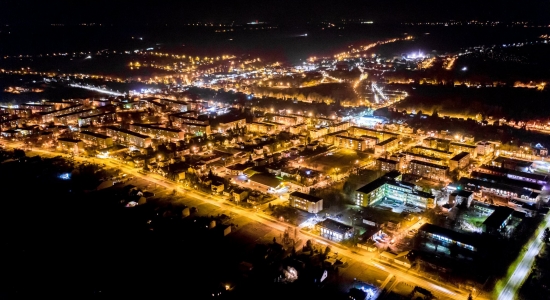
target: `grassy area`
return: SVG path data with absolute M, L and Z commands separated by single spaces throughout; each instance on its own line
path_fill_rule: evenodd
M 339 149 L 331 155 L 321 156 L 308 160 L 308 163 L 315 168 L 315 166 L 322 167 L 326 171 L 332 170 L 336 168 L 340 168 L 341 172 L 345 172 L 355 165 L 357 160 L 359 165 L 365 165 L 369 160 L 368 154 L 349 149 Z
M 488 217 L 489 216 L 478 216 L 464 215 L 463 218 L 465 220 L 471 224 L 476 226 L 480 228 L 483 223 Z

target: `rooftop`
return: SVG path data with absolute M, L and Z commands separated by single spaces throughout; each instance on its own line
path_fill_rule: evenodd
M 274 188 L 278 187 L 281 183 L 282 181 L 273 176 L 265 174 L 255 174 L 248 178 L 252 181 Z
M 476 245 L 480 242 L 478 237 L 471 235 L 466 234 L 457 232 L 446 228 L 427 223 L 424 223 L 419 229 L 420 232 L 424 232 L 437 235 L 448 238 L 456 242 L 459 242 L 468 245 L 472 246 L 476 249 Z
M 325 220 L 318 223 L 316 225 L 341 234 L 344 234 L 354 229 L 352 227 L 342 223 L 340 223 L 331 219 L 325 219 Z
M 149 138 L 149 136 L 145 135 L 132 131 L 125 129 L 120 128 L 115 126 L 107 126 L 106 129 L 114 130 L 115 131 L 125 133 L 129 135 L 132 135 L 141 138 Z
M 471 172 L 471 177 L 477 179 L 503 184 L 514 187 L 527 189 L 541 191 L 544 187 L 541 185 L 536 183 L 518 180 L 511 179 L 507 177 L 482 173 L 475 171 Z
M 292 193 L 289 195 L 295 197 L 299 198 L 304 199 L 310 202 L 315 202 L 315 203 L 323 200 L 324 199 L 315 196 L 299 192 L 296 191 Z
M 104 139 L 109 138 L 109 136 L 93 132 L 87 131 L 81 131 L 80 134 L 82 134 L 92 136 L 98 138 Z
M 467 152 L 460 152 L 460 153 L 451 158 L 450 160 L 455 161 L 459 161 L 469 155 L 471 154 Z
M 392 142 L 398 139 L 396 137 L 392 137 L 388 139 L 381 142 L 376 145 L 377 146 L 383 146 Z
M 514 211 L 514 209 L 508 207 L 502 206 L 497 206 L 493 213 L 483 222 L 484 225 L 492 227 L 497 227 L 497 228 L 501 227 L 508 217 L 510 217 Z
M 450 167 L 435 164 L 421 161 L 417 160 L 411 160 L 411 164 L 416 164 L 430 167 L 439 169 L 448 170 L 449 168 Z

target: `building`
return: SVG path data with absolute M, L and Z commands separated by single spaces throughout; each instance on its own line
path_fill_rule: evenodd
M 421 161 L 417 160 L 412 160 L 409 164 L 409 173 L 422 177 L 435 180 L 442 181 L 446 180 L 448 176 L 449 167 L 431 163 Z
M 391 171 L 385 175 L 358 189 L 355 194 L 355 199 L 356 205 L 364 207 L 371 206 L 382 200 L 387 198 L 400 201 L 404 204 L 409 203 L 421 208 L 430 208 L 434 207 L 434 197 L 432 194 L 423 192 L 417 189 L 415 185 L 401 181 L 402 173 L 395 171 Z
M 540 193 L 524 188 L 520 186 L 501 183 L 493 182 L 485 180 L 471 178 L 467 178 L 463 177 L 458 181 L 456 185 L 462 189 L 473 190 L 481 190 L 482 194 L 488 194 L 505 199 L 507 201 L 511 199 L 518 200 L 530 204 L 534 204 L 540 200 Z
M 400 171 L 400 165 L 399 161 L 383 158 L 381 157 L 376 160 L 377 168 L 379 170 L 388 172 L 391 171 Z
M 210 125 L 200 124 L 190 123 L 186 122 L 182 122 L 179 126 L 183 131 L 183 132 L 187 134 L 198 135 L 203 135 L 205 134 L 210 135 L 211 133 L 211 129 Z
M 497 206 L 492 214 L 484 221 L 482 225 L 482 229 L 484 233 L 497 234 L 503 232 L 510 221 L 512 217 L 514 210 L 513 208 L 502 206 Z
M 379 143 L 374 147 L 375 149 L 375 155 L 382 155 L 386 153 L 386 152 L 390 152 L 394 150 L 398 146 L 399 140 L 397 137 L 392 137 Z
M 527 181 L 516 180 L 503 176 L 494 175 L 472 171 L 471 174 L 471 178 L 478 179 L 490 182 L 503 184 L 510 186 L 524 189 L 540 193 L 544 189 L 544 185 Z
M 354 231 L 352 226 L 349 226 L 331 219 L 326 219 L 316 224 L 316 229 L 320 230 L 321 236 L 322 236 L 331 240 L 340 241 L 350 238 L 353 236 Z
M 550 180 L 549 175 L 531 173 L 518 171 L 494 166 L 486 165 L 482 165 L 475 170 L 479 172 L 493 175 L 504 176 L 511 179 L 529 182 L 536 183 L 542 185 L 547 185 Z
M 32 111 L 33 115 L 34 113 L 47 112 L 53 111 L 55 108 L 55 106 L 53 105 L 38 104 L 30 103 L 20 104 L 19 107 L 21 109 L 29 109 Z
M 95 109 L 85 109 L 87 110 L 82 110 L 64 114 L 62 115 L 55 116 L 54 119 L 55 122 L 65 124 L 63 125 L 73 124 L 77 124 L 79 119 L 85 117 L 93 115 L 98 113 L 99 111 Z
M 88 131 L 81 131 L 79 134 L 80 138 L 84 143 L 102 148 L 107 148 L 113 146 L 113 142 L 112 138 L 106 135 L 101 134 Z
M 452 171 L 456 169 L 462 169 L 468 166 L 469 165 L 470 153 L 466 152 L 460 152 L 460 153 L 456 155 L 449 160 L 449 170 Z
M 40 114 L 42 123 L 44 123 L 53 122 L 56 116 L 62 115 L 75 112 L 81 110 L 83 108 L 81 104 L 77 105 L 70 106 L 68 107 L 62 108 L 58 110 L 46 112 L 41 112 Z
M 248 123 L 246 124 L 247 128 L 247 131 L 253 133 L 270 134 L 275 132 L 275 130 L 276 126 L 272 124 L 257 122 L 251 122 L 253 123 Z
M 366 140 L 359 138 L 352 137 L 343 135 L 337 135 L 333 137 L 333 146 L 349 149 L 360 151 L 364 151 L 368 149 L 369 147 Z
M 453 142 L 451 142 L 449 146 L 449 151 L 456 153 L 466 152 L 470 154 L 472 158 L 476 158 L 477 156 L 477 146 L 468 144 Z
M 211 191 L 214 193 L 218 194 L 224 191 L 224 184 L 221 182 L 213 182 L 211 185 Z
M 267 192 L 272 192 L 276 191 L 282 187 L 283 185 L 282 180 L 279 179 L 269 174 L 254 174 L 249 178 L 252 186 L 257 189 Z
M 481 141 L 476 144 L 476 151 L 478 156 L 484 156 L 493 155 L 493 154 L 495 150 L 495 144 L 489 142 L 483 141 Z
M 447 160 L 453 157 L 453 152 L 442 150 L 435 148 L 431 148 L 423 146 L 415 146 L 410 149 L 410 152 L 418 154 L 421 154 L 433 157 L 441 158 L 442 159 Z
M 406 151 L 401 153 L 405 155 L 405 159 L 408 163 L 409 162 L 413 160 L 416 160 L 425 162 L 439 165 L 443 165 L 445 164 L 445 160 L 444 159 L 433 156 L 421 154 Z
M 180 140 L 184 139 L 184 132 L 178 129 L 176 129 L 161 127 L 148 124 L 134 123 L 130 125 L 130 130 L 156 138 L 159 138 L 171 140 Z
M 104 124 L 113 123 L 117 121 L 116 113 L 114 112 L 108 112 L 106 113 L 102 113 L 94 115 L 80 117 L 78 120 L 78 124 L 80 127 L 83 126 L 88 126 Z
M 296 208 L 312 213 L 316 214 L 320 212 L 323 208 L 323 199 L 321 198 L 295 191 L 289 195 L 289 205 Z
M 303 117 L 301 117 L 293 115 L 287 115 L 273 114 L 269 113 L 267 114 L 266 115 L 266 119 L 272 122 L 283 123 L 281 124 L 286 124 L 289 126 L 294 126 L 303 123 Z
M 423 146 L 429 148 L 437 149 L 443 151 L 449 151 L 451 140 L 444 139 L 431 137 L 426 137 L 422 142 Z
M 470 207 L 471 204 L 473 200 L 473 192 L 465 190 L 456 190 L 450 194 L 449 197 L 449 201 L 448 201 L 450 205 L 460 205 L 466 207 Z
M 229 130 L 233 130 L 237 128 L 245 128 L 246 126 L 246 119 L 241 116 L 236 116 L 228 114 L 216 117 L 214 120 L 211 120 L 211 126 L 215 128 L 218 132 L 223 133 L 224 133 Z
M 396 138 L 400 135 L 398 134 L 385 131 L 376 130 L 363 127 L 351 126 L 353 127 L 349 127 L 349 132 L 351 135 L 358 136 L 363 136 L 365 135 L 374 137 L 378 138 L 379 141 L 384 141 L 391 138 Z
M 500 156 L 498 157 L 492 161 L 492 165 L 497 167 L 514 170 L 522 172 L 530 172 L 532 163 L 533 162 L 520 160 L 509 158 L 507 158 Z
M 427 223 L 424 223 L 419 229 L 419 235 L 423 238 L 440 243 L 447 247 L 451 245 L 455 245 L 461 248 L 474 252 L 478 251 L 479 240 L 476 236 L 460 233 L 452 230 Z
M 84 144 L 82 140 L 69 138 L 59 138 L 58 141 L 58 147 L 62 150 L 60 151 L 65 151 L 77 153 L 84 150 Z
M 308 131 L 308 133 L 311 139 L 314 140 L 318 139 L 328 134 L 328 128 L 326 127 L 320 127 L 322 128 L 313 129 Z
M 336 124 L 329 125 L 328 128 L 328 132 L 331 133 L 342 131 L 346 131 L 350 128 L 350 124 L 348 121 L 344 121 Z
M 113 126 L 107 126 L 106 131 L 107 135 L 111 136 L 115 141 L 126 144 L 132 145 L 143 148 L 146 148 L 151 145 L 151 137 L 135 132 L 125 129 L 120 128 Z
M 152 101 L 165 105 L 172 110 L 180 111 L 181 112 L 185 112 L 189 110 L 189 105 L 187 102 L 175 100 L 167 99 L 155 99 Z
M 247 199 L 249 192 L 246 190 L 237 188 L 233 190 L 232 195 L 233 200 L 238 203 L 241 202 L 245 201 Z

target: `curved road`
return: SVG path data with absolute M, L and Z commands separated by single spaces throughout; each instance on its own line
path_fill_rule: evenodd
M 149 174 L 145 175 L 140 173 L 135 169 L 112 159 L 87 158 L 75 156 L 75 161 L 99 163 L 103 163 L 109 167 L 121 169 L 124 172 L 164 187 L 168 189 L 175 189 L 185 193 L 185 196 L 196 199 L 209 204 L 226 209 L 236 214 L 243 215 L 255 221 L 271 227 L 277 230 L 284 231 L 290 226 L 270 217 L 257 214 L 236 206 L 219 197 L 214 196 L 198 191 L 185 189 L 157 174 Z M 397 277 L 400 281 L 407 281 L 432 291 L 434 295 L 441 299 L 455 299 L 460 300 L 467 299 L 469 292 L 461 290 L 457 288 L 439 283 L 435 283 L 419 276 L 389 265 L 383 265 L 373 261 L 374 253 L 360 254 L 346 248 L 329 240 L 319 236 L 315 236 L 299 231 L 298 238 L 304 241 L 308 239 L 313 239 L 322 244 L 330 244 L 333 252 L 336 252 L 351 259 L 368 264 L 387 272 L 392 275 Z M 30 151 L 45 156 L 54 156 L 67 155 L 39 149 L 34 149 Z M 19 146 L 16 144 L 10 144 L 12 148 Z

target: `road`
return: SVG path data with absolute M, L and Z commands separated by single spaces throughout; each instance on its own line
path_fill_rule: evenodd
M 497 300 L 512 300 L 517 298 L 517 295 L 522 285 L 529 276 L 535 258 L 542 248 L 543 244 L 542 238 L 545 228 L 547 228 L 550 220 L 550 215 L 548 215 L 539 226 L 528 243 L 527 248 L 528 249 L 523 255 L 523 257 L 519 256 L 518 259 L 520 261 L 511 275 L 507 280 L 505 286 L 498 296 Z
M 111 168 L 117 168 L 126 173 L 158 185 L 164 187 L 169 190 L 176 190 L 188 197 L 228 210 L 232 213 L 245 216 L 252 220 L 283 232 L 290 226 L 269 216 L 251 212 L 226 201 L 225 199 L 194 190 L 185 189 L 177 184 L 162 177 L 160 175 L 151 173 L 146 175 L 140 173 L 135 169 L 115 160 L 109 159 L 101 159 L 97 158 L 91 159 L 78 156 L 74 156 L 74 160 L 78 162 L 87 162 L 102 163 Z M 469 293 L 451 286 L 445 286 L 441 283 L 437 284 L 429 280 L 402 270 L 399 268 L 388 265 L 383 265 L 373 260 L 375 254 L 371 253 L 362 254 L 346 248 L 334 242 L 319 236 L 316 236 L 300 231 L 295 239 L 303 241 L 310 239 L 314 240 L 318 243 L 326 245 L 330 245 L 332 251 L 354 260 L 368 264 L 387 272 L 402 281 L 407 281 L 430 290 L 440 299 L 455 299 L 460 300 L 467 299 Z M 58 156 L 63 154 L 39 149 L 33 149 L 32 152 L 45 156 Z M 7 144 L 14 149 L 21 146 L 17 144 Z

